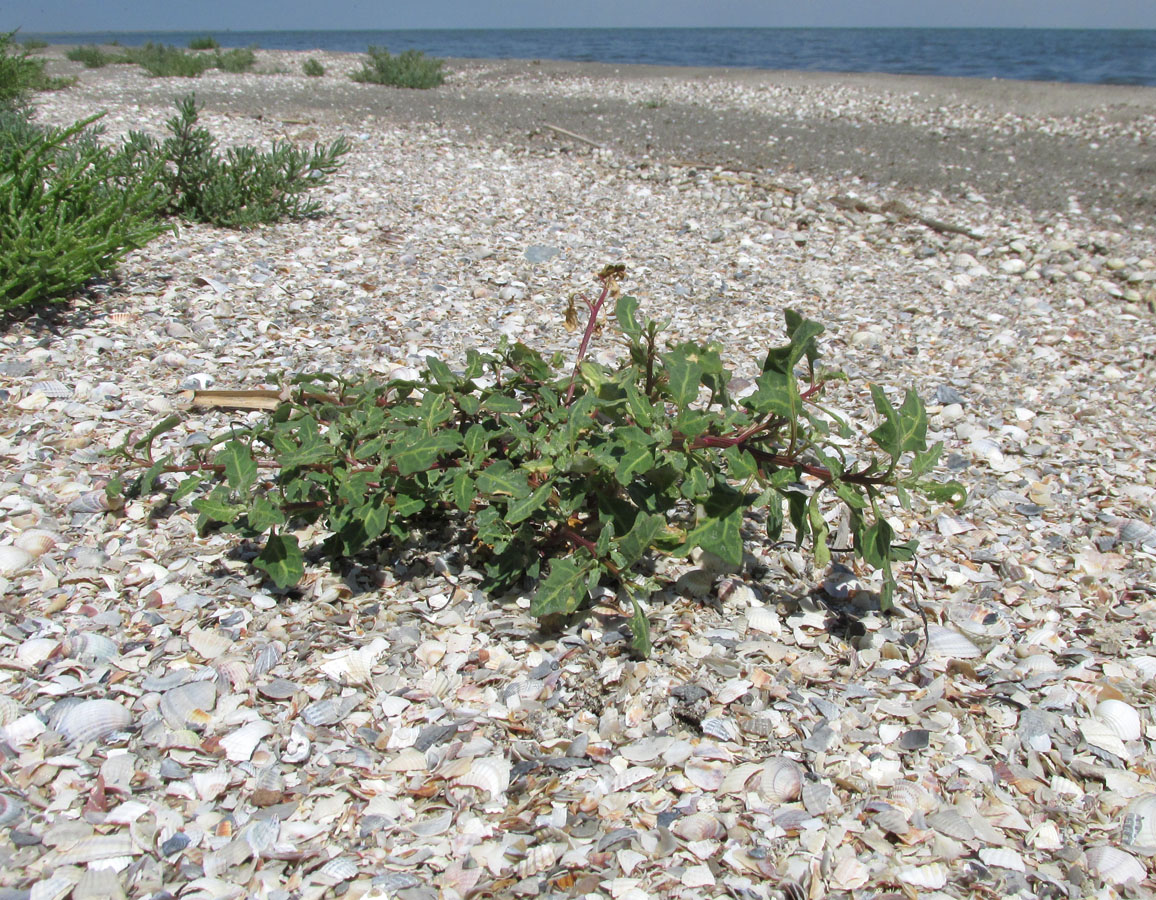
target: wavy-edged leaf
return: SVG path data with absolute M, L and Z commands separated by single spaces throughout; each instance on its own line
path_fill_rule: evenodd
M 723 454 L 727 462 L 727 470 L 729 477 L 739 481 L 744 481 L 758 475 L 758 466 L 753 456 L 746 450 L 739 446 L 735 445 L 726 448 Z
M 776 369 L 772 369 L 765 372 L 756 379 L 757 390 L 743 401 L 743 405 L 760 416 L 772 413 L 791 421 L 797 420 L 803 411 L 803 406 L 796 377 L 792 371 L 782 372 Z
M 952 480 L 945 482 L 924 481 L 908 484 L 911 488 L 938 502 L 948 502 L 958 509 L 965 505 L 968 495 L 966 490 L 960 482 Z
M 830 483 L 838 497 L 845 503 L 854 510 L 862 510 L 867 508 L 867 502 L 861 492 L 863 490 L 855 485 L 837 480 Z
M 507 460 L 499 460 L 480 472 L 476 478 L 476 483 L 479 493 L 490 496 L 504 495 L 517 499 L 528 496 L 531 492 L 526 476 L 522 471 L 514 469 Z
M 252 502 L 247 512 L 248 527 L 255 532 L 261 533 L 275 526 L 283 524 L 286 520 L 284 513 L 274 504 L 265 497 L 259 495 Z
M 192 504 L 194 509 L 199 512 L 203 524 L 213 523 L 230 524 L 244 511 L 244 507 L 232 500 L 229 490 L 224 485 L 220 485 L 208 495 L 197 499 Z
M 181 421 L 181 416 L 173 414 L 167 417 L 158 423 L 137 441 L 133 444 L 133 448 L 139 450 L 149 447 L 157 437 L 175 428 Z
M 459 470 L 454 475 L 451 486 L 451 492 L 455 506 L 462 512 L 468 512 L 477 494 L 477 489 L 474 480 L 467 472 Z
M 741 566 L 743 559 L 743 544 L 741 532 L 745 497 L 742 493 L 724 486 L 717 486 L 703 504 L 704 514 L 699 523 L 687 536 L 688 550 L 696 546 L 717 556 L 733 566 Z
M 182 480 L 170 498 L 170 502 L 177 503 L 194 492 L 208 479 L 208 475 L 195 473 Z
M 644 610 L 636 598 L 631 593 L 630 597 L 633 611 L 628 623 L 632 633 L 631 647 L 644 658 L 648 658 L 652 651 L 649 622 Z
M 916 393 L 909 389 L 906 393 L 904 402 L 899 410 L 895 409 L 882 389 L 873 383 L 870 387 L 877 412 L 884 417 L 884 422 L 871 432 L 869 437 L 892 458 L 892 467 L 905 451 L 919 452 L 925 450 L 928 421 L 924 406 Z
M 580 563 L 571 557 L 552 559 L 548 576 L 540 582 L 538 589 L 531 603 L 530 613 L 536 617 L 541 617 L 554 614 L 569 614 L 577 610 L 587 596 L 587 583 L 593 567 L 592 562 Z
M 627 444 L 614 469 L 614 475 L 619 484 L 624 485 L 629 484 L 635 475 L 647 472 L 654 466 L 654 457 L 650 448 L 642 443 L 634 442 Z
M 545 505 L 553 489 L 553 481 L 551 480 L 541 485 L 526 497 L 514 500 L 507 505 L 505 516 L 507 523 L 513 525 L 521 522 L 528 518 Z
M 805 319 L 794 311 L 789 309 L 784 311 L 790 343 L 769 351 L 762 368 L 763 373 L 774 371 L 784 375 L 793 376 L 794 367 L 805 355 L 811 368 L 819 353 L 815 341 L 825 328 L 817 322 Z
M 274 433 L 273 444 L 279 461 L 283 469 L 287 469 L 319 462 L 333 455 L 333 450 L 319 434 L 317 421 L 311 416 L 303 416 L 291 422 L 297 427 L 291 429 L 283 428 Z
M 491 413 L 519 414 L 523 409 L 523 403 L 515 397 L 500 393 L 491 393 L 481 402 L 481 408 Z
M 655 542 L 656 538 L 664 532 L 666 525 L 665 517 L 658 514 L 638 514 L 632 528 L 618 541 L 616 546 L 619 564 L 622 569 L 628 568 L 640 560 Z
M 636 297 L 624 294 L 616 300 L 615 316 L 621 331 L 634 343 L 640 340 L 642 332 L 642 327 L 637 318 L 637 311 L 640 303 Z
M 443 430 L 415 439 L 409 434 L 398 440 L 393 449 L 393 462 L 397 466 L 398 474 L 404 477 L 429 469 L 443 456 L 447 455 L 460 448 L 463 439 L 457 432 Z
M 230 440 L 222 446 L 216 457 L 216 463 L 224 465 L 227 485 L 236 493 L 243 494 L 250 488 L 256 479 L 258 469 L 257 464 L 248 446 L 237 440 Z
M 686 342 L 669 351 L 661 357 L 668 376 L 668 389 L 672 401 L 679 406 L 685 406 L 697 399 L 703 375 L 708 370 L 705 358 L 706 350 L 692 343 Z
M 808 504 L 808 517 L 811 530 L 813 545 L 813 553 L 816 565 L 822 569 L 830 563 L 831 555 L 828 543 L 829 528 L 818 505 L 818 494 L 813 494 Z
M 304 575 L 303 555 L 296 536 L 274 533 L 267 540 L 264 547 L 253 563 L 258 568 L 265 572 L 278 588 L 285 589 L 297 584 Z

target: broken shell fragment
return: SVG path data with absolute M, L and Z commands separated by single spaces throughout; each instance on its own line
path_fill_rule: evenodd
M 1142 734 L 1142 723 L 1138 711 L 1129 704 L 1123 701 L 1114 699 L 1106 699 L 1097 704 L 1094 714 L 1097 719 L 1106 726 L 1118 737 L 1125 742 L 1139 740 Z
M 800 797 L 803 783 L 802 769 L 792 760 L 780 757 L 768 760 L 764 765 L 759 784 L 759 793 L 765 799 L 773 802 L 784 803 L 794 801 Z
M 1156 856 L 1156 794 L 1148 793 L 1134 798 L 1125 809 L 1121 829 L 1121 843 L 1129 850 L 1145 856 Z
M 1147 875 L 1146 867 L 1131 854 L 1111 846 L 1103 845 L 1087 849 L 1086 857 L 1089 870 L 1107 884 L 1124 885 L 1141 882 Z
M 938 625 L 930 625 L 927 630 L 927 651 L 929 656 L 936 658 L 944 658 L 967 659 L 981 656 L 981 650 L 968 638 L 956 630 Z
M 116 732 L 125 730 L 132 724 L 133 718 L 132 713 L 122 705 L 112 700 L 96 699 L 81 702 L 68 709 L 57 725 L 57 730 L 70 740 L 78 743 L 99 740 Z

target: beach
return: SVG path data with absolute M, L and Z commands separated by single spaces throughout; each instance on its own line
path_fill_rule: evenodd
M 451 60 L 445 86 L 416 92 L 350 82 L 357 54 L 258 51 L 258 73 L 150 80 L 135 66 L 84 70 L 50 49 L 52 72 L 78 75 L 75 87 L 36 97 L 37 120 L 60 126 L 103 109 L 106 140 L 140 129 L 161 137 L 175 99 L 195 90 L 203 122 L 223 144 L 349 140 L 344 166 L 318 194 L 323 217 L 240 232 L 182 223 L 58 311 L 12 322 L 0 339 L 0 548 L 1 568 L 2 889 L 45 896 L 328 897 L 615 896 L 850 897 L 866 890 L 950 897 L 1150 890 L 1156 842 L 1155 662 L 1150 635 L 1156 627 L 1156 373 L 1156 89 L 552 62 Z M 829 405 L 866 431 L 877 424 L 867 383 L 926 399 L 929 439 L 945 442 L 937 473 L 966 485 L 968 503 L 886 507 L 896 538 L 919 540 L 918 566 L 904 570 L 894 616 L 878 612 L 878 578 L 841 555 L 833 569 L 815 569 L 806 552 L 747 535 L 744 566 L 724 571 L 701 559 L 656 562 L 670 586 L 646 600 L 656 647 L 647 661 L 627 652 L 624 607 L 611 589 L 559 633 L 540 630 L 525 594 L 487 595 L 466 548 L 426 534 L 333 567 L 313 558 L 299 591 L 273 590 L 232 535 L 197 533 L 195 510 L 100 500 L 117 464 L 102 452 L 178 410 L 185 419 L 161 444 L 176 453 L 256 413 L 189 408 L 189 390 L 267 387 L 282 373 L 323 370 L 350 376 L 413 377 L 431 355 L 459 368 L 468 349 L 494 347 L 501 335 L 573 359 L 580 336 L 564 327 L 568 297 L 598 290 L 593 275 L 610 262 L 626 266 L 625 289 L 678 340 L 715 341 L 739 381 L 751 382 L 791 307 L 824 324 L 823 361 L 848 378 L 832 384 Z M 79 702 L 115 701 L 114 724 L 93 737 L 68 718 Z M 610 365 L 625 352 L 609 323 L 591 348 L 594 360 Z M 310 55 L 327 67 L 322 79 L 299 74 Z

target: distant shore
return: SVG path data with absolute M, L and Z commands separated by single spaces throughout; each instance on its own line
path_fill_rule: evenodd
M 1043 213 L 1076 205 L 1094 214 L 1134 220 L 1156 212 L 1156 88 L 891 75 L 678 67 L 555 61 L 450 59 L 448 84 L 433 91 L 411 91 L 356 84 L 347 78 L 362 54 L 260 50 L 258 66 L 281 74 L 244 76 L 252 90 L 238 90 L 235 80 L 210 76 L 194 79 L 145 79 L 129 66 L 87 70 L 62 58 L 65 47 L 50 47 L 54 70 L 79 74 L 99 93 L 140 85 L 140 103 L 166 105 L 191 89 L 208 109 L 237 115 L 356 124 L 370 118 L 401 123 L 431 122 L 471 137 L 524 143 L 544 135 L 558 139 L 563 129 L 601 146 L 635 157 L 688 160 L 743 169 L 834 177 L 852 176 L 865 182 L 949 195 L 977 193 Z M 307 57 L 322 59 L 330 72 L 323 78 L 294 77 Z

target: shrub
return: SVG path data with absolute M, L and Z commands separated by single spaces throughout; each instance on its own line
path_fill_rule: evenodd
M 320 211 L 320 204 L 304 196 L 312 188 L 322 185 L 339 166 L 339 160 L 350 148 L 340 137 L 328 147 L 317 143 L 311 152 L 298 149 L 287 143 L 275 143 L 270 153 L 260 153 L 253 147 L 233 147 L 221 155 L 215 153 L 216 142 L 208 130 L 198 126 L 198 110 L 193 95 L 178 101 L 178 114 L 166 122 L 172 136 L 161 142 L 138 132 L 131 133 L 125 147 L 136 169 L 159 165 L 161 182 L 167 197 L 165 212 L 182 218 L 228 227 L 246 227 L 293 218 L 315 217 Z
M 44 72 L 45 60 L 29 58 L 26 50 L 14 51 L 14 32 L 0 32 L 0 111 L 20 109 L 26 105 L 32 92 L 42 90 L 55 90 L 71 85 L 76 79 L 48 77 Z
M 195 51 L 212 50 L 219 49 L 219 43 L 211 36 L 208 35 L 191 39 L 188 44 L 188 48 Z
M 927 416 L 920 400 L 911 390 L 897 409 L 878 386 L 870 387 L 880 424 L 856 444 L 849 424 L 817 403 L 825 383 L 815 369 L 821 325 L 787 311 L 788 344 L 769 351 L 753 394 L 736 402 L 717 348 L 686 342 L 659 347 L 660 323 L 640 318 L 635 297 L 619 296 L 615 316 L 630 357 L 613 369 L 585 358 L 601 312 L 623 274 L 621 265 L 603 269 L 601 295 L 592 303 L 575 365 L 568 372 L 524 345 L 502 341 L 495 353 L 469 352 L 462 372 L 432 357 L 418 380 L 358 381 L 325 374 L 299 375 L 280 391 L 246 392 L 220 400 L 221 407 L 276 409 L 254 425 L 230 427 L 209 445 L 187 450 L 174 440 L 158 453 L 157 438 L 180 423 L 172 416 L 120 450 L 133 467 L 145 468 L 128 493 L 149 495 L 167 473 L 181 476 L 170 502 L 193 496 L 201 530 L 218 525 L 264 543 L 254 562 L 281 589 L 294 585 L 304 576 L 304 555 L 293 529 L 318 519 L 330 534 L 323 548 L 334 560 L 350 557 L 380 538 L 405 543 L 413 530 L 459 533 L 478 556 L 491 590 L 518 588 L 526 575 L 539 581 L 529 609 L 539 617 L 567 615 L 580 608 L 604 580 L 618 585 L 630 607 L 635 649 L 646 655 L 651 644 L 643 600 L 656 586 L 652 556 L 685 557 L 698 548 L 741 568 L 746 540 L 779 540 L 788 521 L 797 545 L 809 539 L 817 563 L 825 567 L 834 552 L 851 552 L 883 573 L 882 609 L 892 606 L 893 561 L 913 558 L 914 543 L 896 544 L 880 503 L 886 492 L 909 504 L 912 491 L 960 503 L 966 497 L 961 486 L 928 478 L 943 447 L 926 447 Z M 832 549 L 827 542 L 834 502 L 844 505 L 852 547 Z M 760 510 L 758 523 L 745 514 Z
M 129 48 L 126 55 L 128 60 L 141 66 L 153 77 L 198 77 L 206 70 L 214 66 L 214 60 L 211 55 L 202 53 L 189 53 L 177 47 L 149 42 L 140 47 Z
M 131 250 L 141 247 L 166 228 L 156 215 L 162 199 L 155 185 L 156 172 L 141 168 L 134 172 L 127 167 L 122 153 L 100 146 L 86 129 L 98 116 L 79 122 L 67 129 L 40 129 L 11 114 L 0 123 L 0 310 L 6 311 L 67 296 L 93 277 L 107 271 Z
M 213 56 L 213 67 L 232 73 L 239 73 L 251 70 L 255 63 L 256 58 L 253 50 L 248 48 L 238 48 L 225 51 L 217 51 Z
M 95 45 L 83 45 L 68 50 L 66 56 L 69 60 L 82 63 L 86 68 L 100 68 L 121 59 L 111 56 Z
M 43 40 L 30 38 L 22 41 L 21 43 L 25 51 L 29 52 L 47 48 L 49 44 Z
M 370 46 L 368 50 L 369 59 L 363 63 L 362 68 L 351 75 L 353 81 L 419 89 L 433 88 L 444 83 L 443 60 L 427 57 L 421 51 L 407 50 L 397 56 L 392 56 L 386 49 Z
M 317 60 L 313 58 L 308 58 L 303 65 L 303 72 L 306 76 L 313 77 L 320 77 L 325 75 L 325 67 Z

